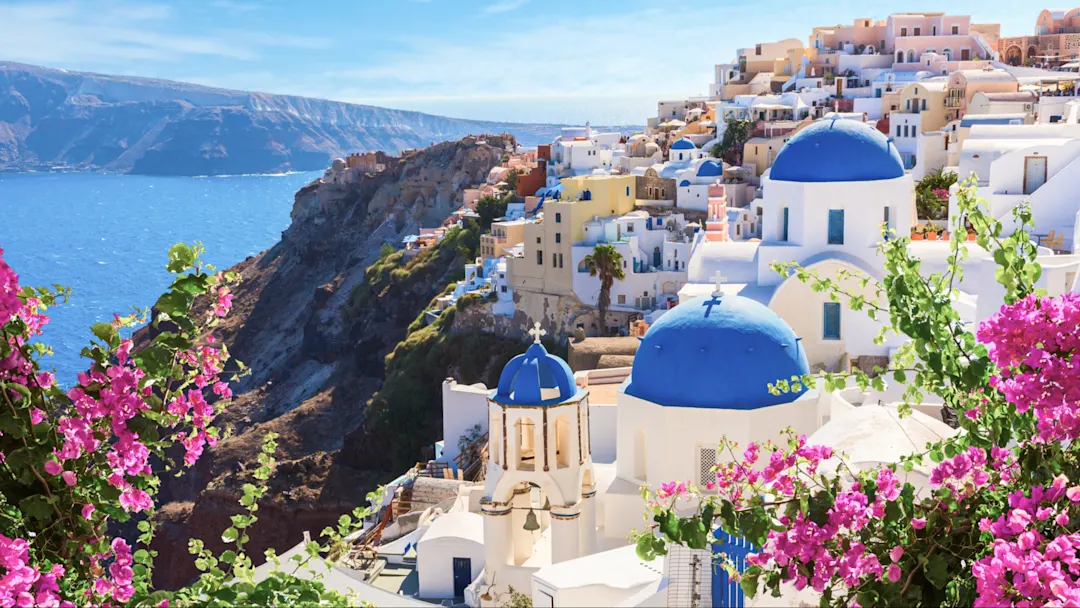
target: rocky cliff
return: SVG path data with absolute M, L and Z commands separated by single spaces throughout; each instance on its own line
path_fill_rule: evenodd
M 236 389 L 237 398 L 219 422 L 234 427 L 234 435 L 206 454 L 192 473 L 163 482 L 156 548 L 160 553 L 155 575 L 160 586 L 175 587 L 196 575 L 186 540 L 194 535 L 213 544 L 238 508 L 238 486 L 248 479 L 263 434 L 269 429 L 280 434 L 279 466 L 252 537 L 252 555 L 260 555 L 265 548 L 285 549 L 299 541 L 306 529 L 315 535 L 344 512 L 362 503 L 366 492 L 390 480 L 424 457 L 424 449 L 441 435 L 439 383 L 450 374 L 466 382 L 491 381 L 508 358 L 521 350 L 520 342 L 476 332 L 453 331 L 453 309 L 429 327 L 415 321 L 432 300 L 463 274 L 464 264 L 475 256 L 480 238 L 476 230 L 456 229 L 435 247 L 408 261 L 401 252 L 384 256 L 379 248 L 422 226 L 435 226 L 459 205 L 463 189 L 482 181 L 499 161 L 513 138 L 501 135 L 479 144 L 471 140 L 439 144 L 396 163 L 383 173 L 340 185 L 319 179 L 297 192 L 290 226 L 276 246 L 232 268 L 244 277 L 233 302 L 233 311 L 218 333 L 235 357 L 254 370 Z
M 421 148 L 436 142 L 459 139 L 470 133 L 513 133 L 524 146 L 550 142 L 559 130 L 555 125 L 501 123 L 455 119 L 420 113 L 293 96 L 237 91 L 162 80 L 75 72 L 0 61 L 0 171 L 45 170 L 58 167 L 152 174 L 183 175 L 239 174 L 324 169 L 332 158 L 375 149 L 393 153 L 406 148 Z

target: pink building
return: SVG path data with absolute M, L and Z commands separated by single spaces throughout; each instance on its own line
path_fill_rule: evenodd
M 705 224 L 705 239 L 710 242 L 724 242 L 730 240 L 727 218 L 727 211 L 725 187 L 723 184 L 713 184 L 708 186 L 708 217 Z
M 885 51 L 894 55 L 896 64 L 918 64 L 923 53 L 934 53 L 944 57 L 946 61 L 958 61 L 962 62 L 988 58 L 988 51 L 972 32 L 970 16 L 952 16 L 941 13 L 902 13 L 889 16 L 885 33 Z
M 854 21 L 853 25 L 842 25 L 819 27 L 814 28 L 810 41 L 810 47 L 819 50 L 831 50 L 842 51 L 850 45 L 852 52 L 859 54 L 865 53 L 873 54 L 882 52 L 886 39 L 887 22 L 864 18 L 859 18 Z

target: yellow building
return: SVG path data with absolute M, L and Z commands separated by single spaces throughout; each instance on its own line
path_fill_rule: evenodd
M 555 295 L 571 295 L 573 274 L 571 249 L 574 242 L 584 240 L 583 222 L 594 218 L 622 215 L 633 210 L 636 197 L 635 175 L 589 175 L 561 179 L 563 190 L 560 200 L 549 199 L 543 203 L 543 220 L 526 224 L 524 228 L 523 257 L 510 259 L 508 266 L 509 279 L 513 288 Z
M 523 220 L 509 220 L 511 221 L 492 222 L 490 234 L 481 235 L 480 242 L 481 256 L 488 258 L 500 257 L 504 255 L 506 249 L 523 242 L 524 238 L 524 228 L 527 223 Z
M 919 114 L 921 128 L 919 132 L 924 133 L 941 130 L 947 122 L 947 115 L 946 104 L 947 90 L 945 82 L 930 81 L 930 82 L 917 82 L 909 84 L 900 91 L 896 113 L 907 114 Z
M 756 176 L 760 177 L 770 167 L 784 145 L 799 131 L 812 124 L 813 120 L 803 120 L 793 130 L 787 131 L 779 135 L 751 138 L 744 144 L 743 161 L 743 166 L 752 165 Z

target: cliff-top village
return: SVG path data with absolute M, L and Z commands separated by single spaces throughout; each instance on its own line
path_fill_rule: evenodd
M 467 293 L 484 297 L 501 329 L 534 343 L 506 366 L 496 387 L 443 383 L 443 436 L 431 461 L 419 464 L 390 484 L 379 514 L 355 541 L 354 568 L 335 567 L 335 575 L 368 582 L 361 596 L 379 605 L 498 605 L 511 588 L 532 598 L 533 606 L 688 606 L 817 605 L 812 588 L 749 600 L 724 570 L 710 567 L 711 551 L 680 548 L 653 562 L 641 561 L 626 539 L 642 522 L 641 484 L 679 479 L 706 486 L 722 436 L 742 443 L 777 439 L 783 426 L 849 455 L 861 467 L 891 462 L 957 431 L 938 398 L 929 394 L 909 418 L 896 413 L 904 386 L 832 391 L 813 386 L 782 394 L 768 391 L 768 383 L 813 371 L 866 370 L 886 364 L 904 343 L 903 336 L 874 340 L 882 324 L 796 279 L 779 275 L 772 264 L 793 261 L 823 277 L 851 281 L 852 295 L 876 296 L 849 276 L 883 277 L 882 233 L 911 237 L 909 248 L 925 275 L 945 271 L 951 241 L 974 238 L 944 218 L 957 216 L 958 184 L 973 174 L 992 215 L 1010 225 L 1013 206 L 1030 201 L 1043 273 L 1037 284 L 1052 297 L 1077 289 L 1080 193 L 1080 9 L 1040 11 L 1032 35 L 1003 37 L 998 25 L 973 23 L 970 16 L 911 12 L 811 29 L 806 35 L 738 50 L 733 62 L 716 65 L 709 96 L 660 102 L 642 133 L 601 132 L 589 126 L 566 128 L 551 144 L 509 150 L 483 183 L 465 190 L 462 204 L 443 225 L 424 228 L 396 243 L 410 257 L 437 243 L 451 226 L 478 219 L 480 201 L 496 201 L 506 208 L 481 238 L 480 257 L 466 267 L 465 277 L 426 314 L 430 323 Z M 1004 293 L 989 255 L 972 241 L 953 305 L 973 325 L 1001 308 Z M 370 152 L 337 162 L 323 180 L 348 180 L 384 169 L 394 158 Z M 540 337 L 569 342 L 569 363 L 546 351 Z M 928 467 L 916 467 L 904 476 L 921 491 L 928 487 Z M 737 565 L 749 549 L 730 538 L 726 549 Z

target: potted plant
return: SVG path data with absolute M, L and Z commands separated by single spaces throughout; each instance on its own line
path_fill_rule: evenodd
M 924 240 L 925 233 L 923 225 L 917 225 L 912 227 L 911 232 L 911 239 L 914 241 L 919 241 Z
M 938 230 L 933 226 L 927 223 L 926 230 L 927 230 L 926 235 L 926 240 L 934 241 L 938 240 Z
M 941 240 L 948 241 L 950 236 L 950 234 L 948 230 L 942 230 L 941 235 Z

